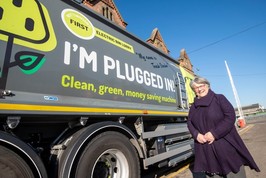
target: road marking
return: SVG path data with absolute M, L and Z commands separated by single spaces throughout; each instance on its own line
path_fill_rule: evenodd
M 251 125 L 248 125 L 242 129 L 239 130 L 239 134 L 241 135 L 245 133 L 250 130 L 250 129 L 254 127 L 254 124 L 249 124 Z
M 181 168 L 177 171 L 167 175 L 168 176 L 164 176 L 160 178 L 175 178 L 177 175 L 186 170 L 190 167 L 191 163 L 188 164 Z

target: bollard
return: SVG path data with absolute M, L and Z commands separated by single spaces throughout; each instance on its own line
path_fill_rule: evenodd
M 245 120 L 243 119 L 238 119 L 238 125 L 240 128 L 244 128 L 246 125 Z

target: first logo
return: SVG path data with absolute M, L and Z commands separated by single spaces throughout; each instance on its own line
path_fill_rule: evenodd
M 79 12 L 72 9 L 64 9 L 61 14 L 61 17 L 64 24 L 71 33 L 78 37 L 82 39 L 88 40 L 92 39 L 95 35 L 95 29 L 91 22 L 82 14 Z

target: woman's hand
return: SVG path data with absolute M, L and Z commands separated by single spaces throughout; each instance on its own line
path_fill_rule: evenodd
M 198 142 L 203 144 L 207 142 L 207 141 L 204 135 L 199 133 L 197 136 L 197 140 Z
M 208 143 L 211 144 L 214 142 L 215 138 L 211 132 L 207 132 L 204 136 L 205 140 L 206 138 L 206 141 L 210 142 Z

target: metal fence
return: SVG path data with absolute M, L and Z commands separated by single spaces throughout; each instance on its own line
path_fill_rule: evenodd
M 249 122 L 247 121 L 252 121 L 257 120 L 266 119 L 266 112 L 262 113 L 260 113 L 252 115 L 246 116 L 245 117 L 246 121 Z

